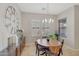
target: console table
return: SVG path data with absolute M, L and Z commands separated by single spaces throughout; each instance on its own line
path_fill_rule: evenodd
M 25 46 L 25 37 L 23 37 L 19 44 L 19 45 L 16 49 L 16 56 L 20 56 Z
M 16 44 L 17 43 L 11 44 L 10 43 L 7 49 L 8 51 L 8 56 L 20 56 L 25 46 L 25 36 L 23 36 L 18 43 L 17 47 Z

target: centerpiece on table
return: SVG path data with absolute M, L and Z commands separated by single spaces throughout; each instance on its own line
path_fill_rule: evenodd
M 49 41 L 53 40 L 53 41 L 57 40 L 57 34 L 55 33 L 56 34 L 52 33 L 53 34 L 49 35 Z

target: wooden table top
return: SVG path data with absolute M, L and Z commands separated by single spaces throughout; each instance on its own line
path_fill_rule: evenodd
M 40 45 L 48 47 L 51 46 L 60 46 L 61 44 L 62 43 L 56 40 L 50 40 L 48 43 L 46 39 L 37 39 L 37 43 Z

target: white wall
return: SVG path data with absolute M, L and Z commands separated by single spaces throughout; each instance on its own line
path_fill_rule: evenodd
M 74 9 L 75 7 L 75 48 L 78 49 L 79 49 L 79 6 L 75 6 Z
M 58 15 L 58 20 L 63 18 L 67 18 L 67 33 L 66 31 L 67 38 L 65 38 L 65 44 L 70 47 L 73 48 L 75 48 L 75 29 L 74 31 L 75 27 L 74 29 L 75 23 L 74 25 L 75 20 L 74 11 L 74 7 L 72 7 L 64 11 Z
M 56 16 L 53 16 L 41 14 L 28 13 L 22 13 L 22 26 L 24 30 L 24 33 L 26 37 L 26 40 L 28 40 L 32 41 L 31 34 L 32 36 L 31 32 L 32 33 L 31 25 L 31 21 L 34 19 L 39 20 L 43 20 L 45 17 L 50 18 L 48 17 L 53 17 L 55 20 L 53 24 L 51 26 L 50 24 L 52 32 L 55 32 L 57 28 L 57 23 Z
M 18 19 L 21 20 L 21 14 L 19 9 L 17 5 L 15 4 L 11 4 L 1 3 L 0 6 L 0 51 L 4 49 L 5 47 L 6 49 L 8 44 L 7 40 L 8 34 L 7 30 L 4 25 L 4 21 L 3 23 L 4 20 L 5 10 L 9 5 L 13 6 L 16 10 Z M 21 22 L 20 20 L 20 24 L 21 26 Z
M 75 49 L 79 49 L 79 5 L 76 5 L 66 10 L 60 14 L 58 15 L 58 19 L 61 19 L 66 17 L 67 19 L 67 32 L 66 35 L 67 33 L 67 38 L 65 38 L 65 44 L 70 47 Z

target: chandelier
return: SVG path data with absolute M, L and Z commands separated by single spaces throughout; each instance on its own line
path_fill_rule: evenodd
M 54 19 L 50 18 L 51 19 L 46 19 L 46 18 L 42 20 L 42 23 L 53 23 L 54 21 Z
M 54 19 L 50 17 L 51 18 L 44 18 L 42 21 L 42 23 L 53 23 L 54 21 Z M 47 2 L 46 7 L 47 8 L 42 8 L 43 11 L 47 10 L 46 11 L 46 13 L 49 14 L 49 4 Z

